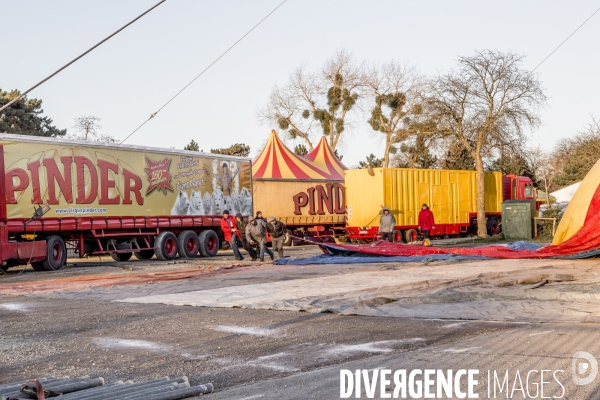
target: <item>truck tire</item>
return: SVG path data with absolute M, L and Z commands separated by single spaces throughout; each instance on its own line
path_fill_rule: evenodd
M 0 270 L 3 272 L 7 272 L 9 268 L 10 268 L 16 265 L 14 260 L 8 260 L 7 262 L 6 260 L 6 265 L 0 265 Z
M 486 224 L 487 226 L 487 233 L 492 236 L 501 233 L 501 227 L 499 222 L 497 218 L 495 217 L 489 217 Z
M 417 230 L 413 229 L 409 229 L 405 231 L 404 236 L 406 243 L 412 243 L 417 241 L 417 237 L 418 235 Z
M 212 230 L 205 230 L 200 233 L 199 238 L 199 244 L 200 252 L 203 256 L 207 257 L 211 257 L 216 255 L 219 249 L 219 239 L 216 233 Z
M 154 245 L 154 251 L 156 256 L 158 260 L 167 261 L 173 260 L 177 255 L 177 237 L 173 233 L 168 231 L 164 231 L 159 234 L 156 239 Z
M 140 250 L 139 252 L 135 252 L 134 255 L 137 259 L 142 260 L 148 260 L 152 258 L 154 256 L 155 252 L 154 250 Z
M 32 267 L 37 271 L 56 271 L 61 269 L 66 262 L 67 251 L 64 241 L 60 236 L 53 235 L 46 238 L 46 259 L 42 261 L 32 263 Z
M 178 240 L 178 250 L 180 257 L 192 258 L 196 257 L 199 251 L 199 242 L 198 235 L 194 232 L 190 230 L 179 233 L 177 240 Z
M 293 238 L 291 237 L 293 234 L 291 230 L 287 229 L 283 243 L 284 246 L 289 247 L 293 245 Z
M 131 258 L 133 254 L 132 252 L 128 252 L 120 253 L 112 252 L 110 254 L 113 259 L 114 260 L 118 262 L 123 262 L 127 261 Z M 116 245 L 116 249 L 121 250 L 131 249 L 131 244 L 129 243 L 120 243 Z

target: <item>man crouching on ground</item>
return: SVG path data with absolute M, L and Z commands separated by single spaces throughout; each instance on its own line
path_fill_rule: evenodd
M 266 229 L 265 225 L 261 222 L 257 222 L 256 218 L 250 217 L 248 225 L 247 225 L 245 234 L 247 239 L 251 245 L 258 244 L 260 253 L 260 261 L 264 261 L 264 252 L 266 251 L 270 256 L 271 260 L 274 260 L 274 254 L 266 246 Z

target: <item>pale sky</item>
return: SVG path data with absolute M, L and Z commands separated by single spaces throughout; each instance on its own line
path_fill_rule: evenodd
M 288 0 L 281 8 L 133 136 L 126 143 L 183 148 L 193 137 L 205 151 L 239 142 L 250 144 L 253 158 L 264 143 L 272 127 L 260 125 L 255 113 L 265 106 L 273 86 L 287 82 L 288 74 L 302 64 L 315 71 L 340 48 L 345 48 L 359 60 L 375 62 L 393 59 L 414 64 L 425 74 L 441 73 L 455 65 L 457 57 L 486 49 L 517 52 L 527 55 L 524 66 L 532 69 L 600 6 L 599 1 L 412 1 Z M 101 118 L 102 132 L 123 139 L 278 4 L 282 0 L 169 0 L 149 14 L 31 93 L 29 97 L 42 98 L 44 114 L 53 119 L 56 127 L 71 129 L 77 116 L 92 115 Z M 46 0 L 24 1 L 0 0 L 0 88 L 25 90 L 157 2 L 153 0 L 122 1 L 112 0 Z M 532 144 L 541 144 L 549 150 L 558 139 L 583 130 L 593 115 L 600 117 L 599 81 L 600 57 L 597 40 L 600 36 L 600 11 L 536 71 L 550 99 L 542 113 L 543 127 L 529 134 Z M 352 167 L 370 153 L 382 157 L 383 144 L 364 121 L 364 115 L 356 115 L 340 150 L 347 166 Z

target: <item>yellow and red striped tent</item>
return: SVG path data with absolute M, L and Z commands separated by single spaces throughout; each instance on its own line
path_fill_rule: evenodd
M 590 235 L 581 235 L 590 224 L 597 231 L 598 216 L 600 215 L 600 159 L 592 168 L 585 177 L 569 204 L 564 213 L 553 239 L 553 245 L 559 245 L 571 239 L 578 238 L 579 241 L 590 241 Z
M 253 162 L 253 179 L 282 179 L 305 180 L 343 180 L 343 170 L 347 168 L 337 159 L 323 138 L 317 147 L 305 157 L 299 156 L 285 146 L 277 135 L 275 131 L 273 130 L 265 146 L 259 155 Z
M 335 155 L 329 146 L 325 137 L 322 137 L 318 144 L 311 152 L 304 156 L 304 158 L 310 161 L 315 165 L 320 167 L 322 169 L 328 171 L 333 180 L 344 180 L 344 171 L 347 169 Z

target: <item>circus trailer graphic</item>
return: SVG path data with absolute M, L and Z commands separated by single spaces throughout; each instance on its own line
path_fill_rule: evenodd
M 304 156 L 297 155 L 282 143 L 275 131 L 272 131 L 267 144 L 253 163 L 253 194 L 255 211 L 262 211 L 266 217 L 273 216 L 285 223 L 290 230 L 298 235 L 315 237 L 320 236 L 333 236 L 337 229 L 342 230 L 345 223 L 344 172 L 347 168 L 337 159 L 328 145 L 324 136 L 312 151 Z
M 3 148 L 7 218 L 30 218 L 35 205 L 46 204 L 51 208 L 44 217 L 182 216 L 186 215 L 219 216 L 225 208 L 249 216 L 252 212 L 251 181 L 251 166 L 249 161 L 242 158 L 175 150 L 130 146 L 120 147 L 99 143 L 3 134 L 0 139 Z

